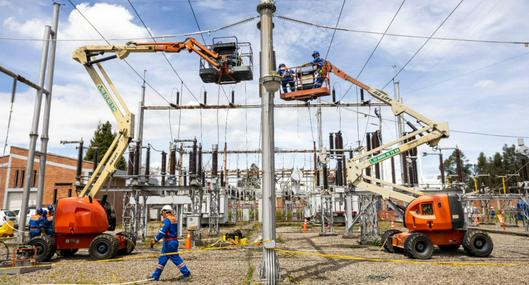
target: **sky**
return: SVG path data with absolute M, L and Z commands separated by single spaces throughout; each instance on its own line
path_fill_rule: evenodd
M 430 40 L 397 77 L 405 104 L 436 121 L 447 121 L 452 131 L 449 138 L 439 143 L 444 148 L 459 146 L 472 163 L 481 151 L 491 156 L 505 144 L 515 144 L 518 136 L 529 136 L 529 119 L 526 115 L 526 94 L 529 88 L 529 48 L 522 45 Z M 59 144 L 61 140 L 90 139 L 98 123 L 108 120 L 115 125 L 115 120 L 82 66 L 71 59 L 72 51 L 83 45 L 106 43 L 67 1 L 62 1 L 59 29 L 50 129 L 49 152 L 75 156 L 75 146 Z M 208 102 L 223 104 L 234 90 L 236 103 L 259 103 L 258 84 L 260 39 L 256 19 L 229 28 L 195 37 L 209 44 L 215 37 L 236 36 L 239 42 L 251 42 L 254 58 L 254 81 L 222 86 L 202 83 L 198 75 L 199 64 L 197 54 L 168 54 L 168 58 L 189 90 L 187 90 L 161 54 L 135 54 L 128 57 L 128 62 L 140 73 L 146 70 L 147 80 L 156 90 L 146 89 L 146 105 L 167 105 L 167 101 L 174 102 L 177 90 L 183 90 L 182 102 L 189 105 L 198 104 L 193 96 L 201 100 L 204 91 L 208 92 Z M 215 143 L 222 147 L 226 141 L 229 149 L 258 149 L 260 144 L 260 109 L 241 110 L 167 111 L 146 111 L 144 140 L 159 150 L 167 149 L 171 140 L 197 138 L 209 150 Z M 310 61 L 312 50 L 318 50 L 337 66 L 356 77 L 380 39 L 381 35 L 338 31 L 331 42 L 333 30 L 288 21 L 275 17 L 274 44 L 277 63 L 296 66 Z M 182 34 L 203 30 L 213 30 L 257 15 L 257 1 L 232 0 L 130 0 L 153 35 L 181 35 L 164 39 L 168 41 L 180 41 L 186 39 Z M 461 0 L 407 0 L 402 4 L 402 0 L 347 0 L 338 26 L 354 30 L 384 32 L 401 4 L 401 8 L 389 29 L 388 33 L 429 36 Z M 37 82 L 42 44 L 43 26 L 51 24 L 52 0 L 0 0 L 0 65 Z M 521 0 L 464 0 L 434 36 L 472 39 L 529 42 L 529 23 L 525 19 L 529 11 L 529 2 Z M 122 44 L 131 39 L 143 38 L 147 42 L 149 35 L 127 0 L 89 1 L 72 0 L 74 4 L 112 44 Z M 381 88 L 389 82 L 385 90 L 393 96 L 392 80 L 396 71 L 405 65 L 426 39 L 385 36 L 359 78 L 370 86 Z M 315 107 L 299 109 L 277 109 L 275 113 L 275 147 L 309 149 L 317 138 L 315 111 Z M 364 134 L 380 128 L 372 108 L 339 108 L 323 109 L 323 131 L 325 144 L 329 132 L 342 131 L 346 147 L 354 147 L 363 142 Z M 343 1 L 339 0 L 316 1 L 308 0 L 278 0 L 276 14 L 322 25 L 335 26 Z M 8 145 L 28 147 L 35 91 L 18 84 Z M 105 67 L 132 111 L 137 112 L 142 80 L 121 60 L 105 62 Z M 0 74 L 0 138 L 2 150 L 8 121 L 12 79 Z M 311 168 L 312 155 L 285 155 L 277 154 L 276 167 Z M 420 157 L 423 182 L 433 181 L 438 174 L 437 156 Z M 349 84 L 334 76 L 331 83 L 343 102 L 357 102 L 355 88 L 346 94 Z M 390 109 L 383 107 L 383 141 L 395 139 L 394 117 Z M 241 155 L 230 158 L 230 168 L 245 168 L 252 163 L 261 164 L 257 155 Z M 486 136 L 462 133 L 458 131 L 508 135 L 513 137 Z M 152 165 L 160 165 L 159 154 L 154 153 Z M 189 3 L 194 9 L 200 29 L 194 19 Z M 432 151 L 425 145 L 418 152 Z M 276 94 L 275 103 L 282 103 Z

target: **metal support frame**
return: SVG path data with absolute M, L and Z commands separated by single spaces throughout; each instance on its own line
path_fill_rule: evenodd
M 321 192 L 321 207 L 320 211 L 321 221 L 321 227 L 319 235 L 324 236 L 336 235 L 334 224 L 334 204 L 332 192 L 326 189 Z
M 144 106 L 143 109 L 152 111 L 171 110 L 196 110 L 200 109 L 203 110 L 214 109 L 212 110 L 221 109 L 260 109 L 262 105 L 256 104 L 238 104 L 216 105 L 209 105 L 202 104 L 198 105 L 152 105 Z M 274 108 L 304 108 L 311 107 L 326 108 L 349 107 L 374 107 L 387 106 L 386 104 L 377 102 L 373 103 L 362 102 L 358 103 L 351 102 L 347 103 L 328 103 L 321 102 L 317 103 L 294 103 L 273 104 Z
M 352 192 L 350 189 L 346 189 L 345 196 L 345 230 L 343 236 L 345 238 L 351 238 L 353 235 L 353 205 Z
M 47 148 L 49 117 L 51 102 L 51 92 L 44 88 L 45 83 L 48 87 L 53 86 L 53 77 L 58 21 L 60 4 L 54 2 L 53 16 L 52 23 L 53 27 L 46 25 L 43 38 L 43 45 L 41 57 L 38 88 L 35 99 L 34 106 L 32 124 L 31 130 L 29 135 L 30 139 L 29 143 L 26 170 L 25 169 L 26 176 L 24 179 L 24 188 L 20 213 L 22 213 L 19 218 L 19 225 L 26 225 L 26 213 L 28 208 L 28 204 L 30 196 L 30 190 L 33 184 L 33 175 L 39 124 L 42 101 L 43 94 L 47 94 L 43 119 L 43 134 L 42 138 L 46 152 Z M 37 202 L 36 206 L 40 207 L 42 203 L 42 199 L 44 182 L 44 176 L 39 181 L 39 190 L 37 194 Z M 45 170 L 45 163 L 46 158 L 45 153 L 40 157 L 41 175 Z M 20 243 L 25 241 L 24 231 L 20 231 L 17 238 Z M 46 83 L 46 72 L 48 72 L 48 80 Z M 49 91 L 45 93 L 44 90 Z
M 219 229 L 220 207 L 220 188 L 216 180 L 214 183 L 212 182 L 209 187 L 209 230 L 208 232 L 209 236 L 215 236 L 219 235 Z
M 360 242 L 362 244 L 371 244 L 379 239 L 378 217 L 377 210 L 377 204 L 380 200 L 380 196 L 374 194 L 364 193 L 359 195 L 359 206 L 361 210 L 359 216 L 361 229 Z
M 135 236 L 144 242 L 148 234 L 148 216 L 147 197 L 149 196 L 149 192 L 143 191 L 137 189 L 133 189 L 130 191 L 125 191 L 123 202 L 123 218 L 122 216 L 123 229 L 125 232 L 129 232 L 135 234 Z

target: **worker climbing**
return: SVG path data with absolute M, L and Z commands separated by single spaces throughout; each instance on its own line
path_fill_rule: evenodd
M 191 273 L 184 261 L 177 252 L 179 244 L 178 239 L 178 219 L 173 215 L 173 211 L 171 205 L 164 205 L 161 211 L 161 214 L 164 218 L 162 227 L 156 237 L 150 242 L 151 248 L 156 243 L 162 239 L 164 239 L 161 252 L 162 254 L 159 258 L 159 263 L 156 269 L 150 277 L 156 281 L 159 281 L 162 272 L 169 259 L 177 266 L 183 275 L 181 280 L 187 281 L 191 278 Z
M 278 73 L 281 78 L 282 91 L 285 93 L 289 92 L 287 87 L 290 87 L 290 92 L 294 92 L 296 90 L 295 86 L 294 77 L 294 73 L 291 69 L 287 68 L 285 64 L 281 63 L 279 66 L 279 69 Z

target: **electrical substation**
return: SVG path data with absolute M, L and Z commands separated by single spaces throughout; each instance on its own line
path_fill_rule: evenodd
M 529 252 L 529 148 L 524 143 L 524 119 L 510 120 L 517 135 L 505 135 L 479 120 L 500 120 L 517 115 L 519 86 L 487 79 L 461 89 L 446 90 L 450 99 L 422 95 L 434 86 L 487 70 L 490 77 L 511 68 L 520 74 L 527 69 L 526 58 L 529 36 L 519 33 L 520 40 L 493 39 L 495 29 L 509 30 L 497 5 L 459 0 L 443 4 L 412 1 L 372 1 L 373 11 L 352 10 L 367 6 L 349 1 L 270 0 L 162 1 L 125 0 L 22 3 L 0 0 L 4 30 L 0 32 L 0 42 L 11 44 L 0 49 L 0 88 L 2 153 L 0 167 L 0 284 L 173 284 L 183 282 L 195 284 L 479 284 L 526 283 L 525 269 Z M 489 86 L 507 94 L 497 109 L 508 103 L 511 114 L 472 115 L 490 107 L 494 95 L 482 95 L 464 107 L 464 95 Z M 508 48 L 522 53 L 470 70 L 457 71 L 463 63 L 455 62 L 443 49 L 475 59 L 477 65 L 491 53 L 507 53 Z M 458 37 L 446 32 L 454 21 L 467 20 L 477 13 L 473 30 L 484 31 L 480 25 L 497 16 L 482 40 L 477 32 Z M 413 27 L 413 14 L 437 15 L 424 36 Z M 435 82 L 412 90 L 402 87 L 419 82 L 431 72 Z M 376 29 L 360 27 L 357 21 L 376 21 Z M 40 12 L 36 20 L 20 21 L 24 8 L 29 16 Z M 38 25 L 44 36 L 29 36 Z M 356 57 L 365 44 L 369 56 Z M 414 65 L 422 55 L 424 66 Z M 470 53 L 484 53 L 480 58 L 471 57 Z M 390 15 L 376 20 L 378 12 Z M 433 66 L 443 66 L 443 75 Z

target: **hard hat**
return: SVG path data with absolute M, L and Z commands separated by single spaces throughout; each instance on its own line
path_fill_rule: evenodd
M 281 67 L 285 67 L 287 66 L 283 63 L 279 64 L 280 69 Z
M 319 55 L 320 55 L 319 51 L 315 50 L 312 52 L 312 56 Z
M 172 212 L 173 209 L 172 208 L 170 205 L 165 205 L 162 207 L 162 211 L 171 212 Z
M 36 210 L 36 214 L 38 214 L 42 215 L 43 214 L 43 210 L 41 208 L 37 208 Z
M 54 206 L 51 204 L 50 205 L 49 204 L 47 208 L 49 211 L 53 211 L 54 210 Z

